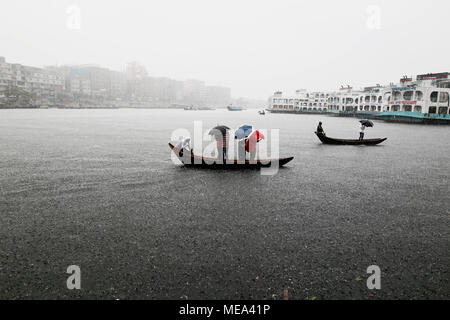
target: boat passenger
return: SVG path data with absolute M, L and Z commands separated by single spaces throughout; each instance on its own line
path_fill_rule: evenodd
M 255 162 L 256 156 L 256 146 L 258 142 L 264 138 L 263 134 L 258 131 L 259 130 L 254 130 L 249 136 L 246 140 L 245 143 L 246 150 L 249 154 L 250 155 L 249 160 L 251 163 Z
M 360 135 L 359 140 L 363 140 L 364 139 L 364 135 L 365 125 L 363 124 L 361 124 L 360 129 Z
M 192 152 L 191 151 L 190 141 L 190 137 L 184 137 L 186 138 L 182 138 L 176 146 L 175 148 L 178 150 L 179 150 L 179 156 L 182 157 L 185 151 L 188 153 Z
M 245 163 L 246 153 L 246 139 L 242 139 L 238 141 L 238 159 L 239 163 Z
M 317 133 L 324 135 L 325 135 L 325 133 L 322 127 L 322 122 L 319 122 L 318 126 L 317 127 Z
M 220 161 L 224 161 L 221 163 L 225 163 L 227 156 L 227 151 L 229 135 L 227 131 L 225 134 L 219 135 L 216 138 L 216 144 L 218 152 L 218 160 Z

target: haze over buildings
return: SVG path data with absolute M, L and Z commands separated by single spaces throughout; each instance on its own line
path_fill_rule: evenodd
M 125 72 L 114 71 L 97 65 L 78 65 L 52 66 L 41 68 L 33 67 L 15 63 L 9 63 L 4 57 L 0 57 L 0 97 L 4 100 L 9 97 L 17 98 L 12 101 L 8 100 L 9 104 L 18 104 L 22 106 L 46 104 L 50 103 L 61 104 L 91 105 L 108 103 L 117 106 L 127 106 L 131 103 L 154 107 L 167 106 L 174 104 L 192 104 L 197 106 L 224 107 L 232 102 L 230 88 L 219 86 L 209 86 L 199 80 L 192 80 L 180 81 L 163 77 L 151 77 L 144 66 L 136 62 L 128 63 Z
M 170 0 L 150 1 L 131 0 L 124 2 L 100 0 L 52 0 L 30 1 L 18 0 L 4 2 L 0 11 L 0 32 L 1 54 L 9 60 L 33 66 L 99 63 L 106 68 L 123 71 L 127 62 L 136 60 L 144 64 L 152 77 L 166 77 L 179 80 L 200 79 L 208 84 L 221 85 L 231 88 L 234 97 L 248 97 L 265 99 L 275 91 L 293 92 L 299 88 L 314 90 L 334 90 L 345 84 L 360 87 L 386 82 L 404 74 L 413 75 L 450 69 L 447 38 L 450 22 L 448 15 L 450 4 L 449 0 L 395 0 L 299 1 L 295 0 L 259 1 Z

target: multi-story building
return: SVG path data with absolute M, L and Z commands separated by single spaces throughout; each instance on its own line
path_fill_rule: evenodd
M 4 57 L 0 57 L 0 87 L 4 90 L 12 88 L 17 88 L 28 93 L 33 100 L 38 103 L 46 103 L 50 101 L 55 101 L 57 94 L 63 92 L 65 89 L 65 81 L 64 74 L 53 68 L 39 68 L 13 63 L 7 63 Z

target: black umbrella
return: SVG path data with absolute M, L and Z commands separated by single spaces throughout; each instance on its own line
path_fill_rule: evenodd
M 363 125 L 367 127 L 373 127 L 374 125 L 372 121 L 368 120 L 360 120 L 359 122 Z
M 209 131 L 209 135 L 212 135 L 216 137 L 216 138 L 220 138 L 224 136 L 230 128 L 224 125 L 218 125 Z

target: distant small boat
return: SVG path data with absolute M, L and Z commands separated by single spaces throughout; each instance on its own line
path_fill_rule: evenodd
M 260 115 L 265 115 L 265 111 L 263 110 L 258 112 Z
M 323 144 L 340 145 L 376 145 L 381 143 L 388 139 L 387 138 L 365 139 L 361 140 L 357 139 L 337 139 L 328 137 L 325 135 L 321 133 L 315 132 L 315 133 Z
M 231 106 L 227 106 L 227 109 L 230 111 L 242 111 L 243 109 L 244 108 L 239 106 L 235 106 L 229 105 Z
M 195 154 L 191 153 L 191 157 L 189 163 L 184 163 L 184 157 L 179 157 L 179 150 L 174 147 L 170 142 L 169 147 L 175 154 L 182 163 L 186 166 L 191 166 L 204 168 L 219 169 L 235 168 L 242 169 L 246 169 L 267 167 L 271 167 L 273 163 L 278 163 L 279 167 L 283 166 L 294 159 L 294 157 L 283 158 L 275 159 L 257 160 L 251 164 L 248 160 L 245 160 L 245 163 L 239 163 L 238 160 L 227 160 L 225 164 L 219 164 L 215 163 L 216 158 L 211 158 L 194 155 Z

